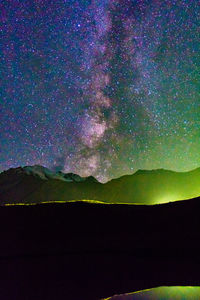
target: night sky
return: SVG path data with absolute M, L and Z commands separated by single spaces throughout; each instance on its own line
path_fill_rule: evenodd
M 19 166 L 39 164 L 56 171 L 73 172 L 83 176 L 94 175 L 99 181 L 105 181 L 111 178 L 134 172 L 138 169 L 151 169 L 162 168 L 183 171 L 191 170 L 200 166 L 200 20 L 200 6 L 198 0 L 91 0 L 38 0 L 26 1 L 8 0 L 0 2 L 0 48 L 1 58 L 0 65 L 1 95 L 0 100 L 1 112 L 0 139 L 1 143 L 0 156 L 0 171 Z

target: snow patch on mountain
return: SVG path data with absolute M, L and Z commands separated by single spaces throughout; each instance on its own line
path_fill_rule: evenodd
M 32 166 L 26 166 L 22 169 L 24 170 L 26 174 L 35 176 L 40 178 L 44 180 L 55 179 L 64 181 L 69 182 L 83 182 L 87 180 L 88 178 L 92 178 L 94 181 L 98 181 L 93 177 L 92 176 L 88 177 L 82 177 L 76 174 L 71 173 L 67 173 L 67 174 L 60 171 L 58 172 L 54 172 L 45 167 L 39 165 L 36 165 Z

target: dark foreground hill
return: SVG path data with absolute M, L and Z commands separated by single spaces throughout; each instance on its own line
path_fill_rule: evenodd
M 200 285 L 200 198 L 190 200 L 158 205 L 148 206 L 117 204 L 94 204 L 82 202 L 71 202 L 63 204 L 44 204 L 29 206 L 0 206 L 0 236 L 1 240 L 0 255 L 0 299 L 31 300 L 41 300 L 45 299 L 52 300 L 62 299 L 73 300 L 97 300 L 117 294 L 127 293 L 143 289 L 166 285 L 187 286 Z
M 36 203 L 56 201 L 83 200 L 81 199 L 92 200 L 96 200 L 108 203 L 138 203 L 153 204 L 186 199 L 196 197 L 200 195 L 200 168 L 189 172 L 181 173 L 166 170 L 138 171 L 132 175 L 127 175 L 110 181 L 104 184 L 98 182 L 94 177 L 82 178 L 75 174 L 65 174 L 61 172 L 55 173 L 41 166 L 34 166 L 30 167 L 11 169 L 0 174 L 0 205 L 8 203 Z

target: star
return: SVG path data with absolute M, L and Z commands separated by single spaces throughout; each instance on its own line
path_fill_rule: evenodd
M 2 59 L 0 64 L 2 93 L 1 110 L 2 125 L 0 129 L 1 147 L 0 171 L 13 167 L 40 164 L 53 170 L 59 170 L 87 176 L 92 175 L 102 182 L 143 169 L 154 169 L 161 168 L 179 171 L 186 171 L 199 167 L 200 163 L 199 82 L 200 78 L 199 73 L 199 25 L 200 8 L 197 1 L 190 0 L 168 1 L 97 0 L 87 1 L 73 1 L 33 1 L 16 3 L 12 1 L 4 1 L 1 5 L 2 18 L 1 35 Z

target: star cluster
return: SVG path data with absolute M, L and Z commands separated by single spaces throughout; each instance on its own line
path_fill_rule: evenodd
M 184 171 L 200 167 L 200 54 L 200 10 L 199 1 L 189 0 L 174 1 L 142 0 L 39 0 L 25 1 L 13 0 L 0 2 L 1 18 L 1 48 L 2 58 L 0 63 L 1 77 L 1 129 L 0 170 L 18 166 L 39 164 L 58 171 L 73 172 L 83 176 L 93 175 L 102 182 L 141 169 L 161 168 Z

